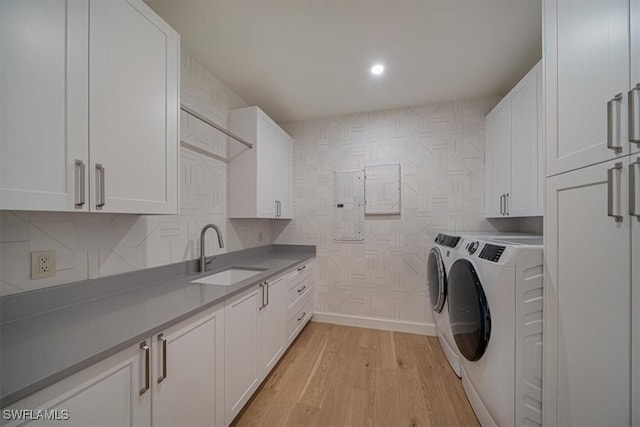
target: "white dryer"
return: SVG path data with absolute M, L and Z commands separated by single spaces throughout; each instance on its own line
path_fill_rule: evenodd
M 459 242 L 457 253 L 448 273 L 448 300 L 451 332 L 461 357 L 461 371 L 464 390 L 482 426 L 513 426 L 541 424 L 542 381 L 543 257 L 542 239 L 538 236 L 499 237 L 495 236 L 490 238 L 466 237 Z
M 441 347 L 451 367 L 458 377 L 461 377 L 460 366 L 460 360 L 449 324 L 449 317 L 447 303 L 447 278 L 449 269 L 452 263 L 457 246 L 461 239 L 459 236 L 450 235 L 439 233 L 436 238 L 434 247 L 430 250 L 427 260 L 427 275 L 429 295 L 435 321 L 437 336 Z

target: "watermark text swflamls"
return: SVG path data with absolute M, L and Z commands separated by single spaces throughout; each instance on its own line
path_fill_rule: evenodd
M 2 416 L 4 420 L 19 421 L 65 421 L 70 419 L 69 410 L 41 410 L 26 410 L 22 409 L 18 410 L 12 410 L 6 409 L 2 411 Z

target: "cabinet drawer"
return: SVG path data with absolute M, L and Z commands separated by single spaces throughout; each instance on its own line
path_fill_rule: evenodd
M 288 278 L 291 283 L 301 280 L 311 275 L 313 270 L 313 259 L 312 259 L 304 263 L 300 264 L 288 274 Z
M 313 299 L 310 294 L 303 302 L 295 312 L 287 317 L 287 344 L 291 343 L 311 317 L 313 313 Z
M 297 280 L 289 282 L 287 287 L 288 289 L 286 297 L 286 313 L 290 315 L 300 301 L 304 298 L 313 293 L 313 283 L 314 285 L 313 275 L 307 274 L 303 277 L 297 278 Z

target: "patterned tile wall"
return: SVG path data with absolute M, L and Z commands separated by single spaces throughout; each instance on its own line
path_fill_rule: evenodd
M 317 245 L 317 273 L 316 310 L 324 312 L 433 324 L 426 288 L 426 258 L 436 234 L 441 231 L 515 231 L 521 226 L 518 221 L 488 221 L 483 218 L 484 202 L 484 137 L 485 115 L 499 99 L 492 97 L 481 99 L 314 120 L 289 124 L 284 127 L 294 139 L 294 220 L 287 224 L 274 223 L 272 233 L 276 243 L 297 243 Z M 333 241 L 333 171 L 361 169 L 366 165 L 386 164 L 401 163 L 402 199 L 401 215 L 365 217 L 365 240 L 361 243 L 346 243 Z
M 180 158 L 180 214 L 176 216 L 153 216 L 32 212 L 0 212 L 0 296 L 95 277 L 103 276 L 197 258 L 199 254 L 199 231 L 204 224 L 212 222 L 221 226 L 225 240 L 225 249 L 219 251 L 214 236 L 208 239 L 206 251 L 208 255 L 272 243 L 270 222 L 266 220 L 227 220 L 227 163 L 182 148 Z M 247 105 L 183 50 L 181 61 L 181 100 L 222 125 L 226 125 L 229 110 Z M 191 144 L 220 156 L 226 153 L 226 139 L 209 127 L 182 113 L 181 120 L 182 139 Z M 55 250 L 57 259 L 56 277 L 30 281 L 30 251 Z

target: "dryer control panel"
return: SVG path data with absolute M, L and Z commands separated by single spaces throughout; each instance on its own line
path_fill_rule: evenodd
M 446 247 L 455 248 L 458 244 L 460 240 L 460 236 L 453 236 L 440 233 L 439 233 L 435 239 L 435 243 L 439 244 Z
M 482 250 L 479 255 L 479 258 L 488 260 L 494 262 L 498 262 L 505 249 L 505 246 L 500 246 L 489 244 L 485 244 Z

